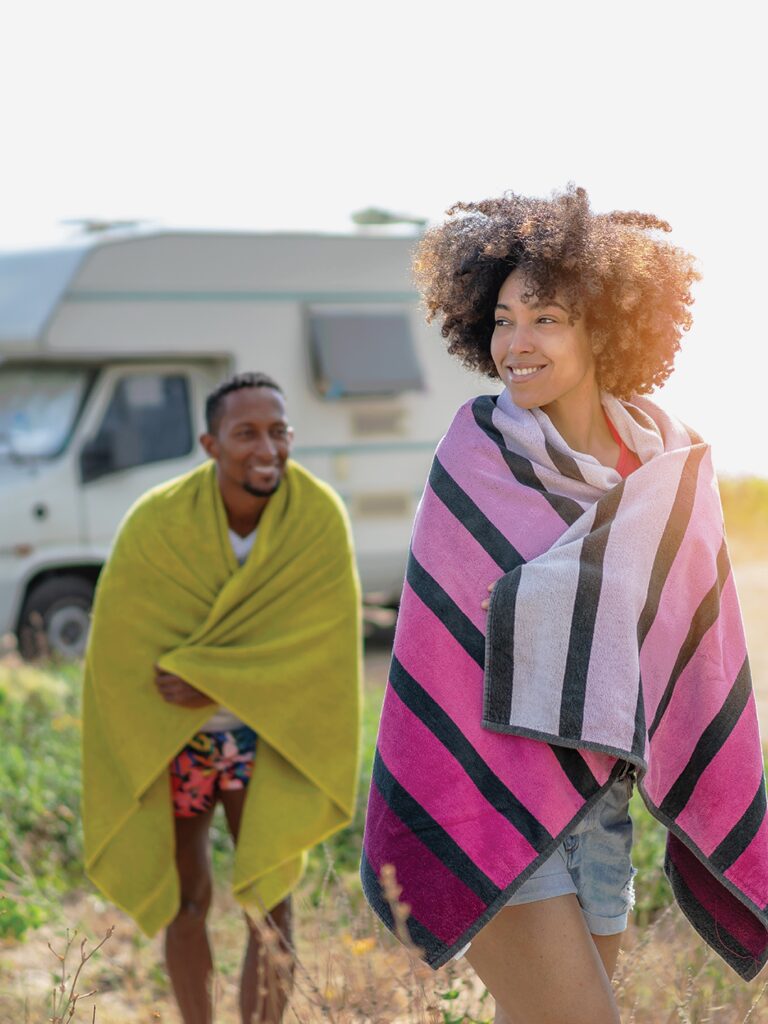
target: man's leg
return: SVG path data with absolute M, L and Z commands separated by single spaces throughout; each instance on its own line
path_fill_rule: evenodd
M 257 923 L 245 914 L 248 930 L 248 943 L 243 964 L 240 995 L 241 1024 L 280 1024 L 291 989 L 293 973 L 292 930 L 292 914 L 291 901 L 289 897 L 273 908 L 266 920 Z M 247 789 L 219 791 L 230 831 L 236 844 Z
M 212 970 L 212 958 L 206 930 L 206 918 L 211 898 L 211 879 L 208 844 L 208 833 L 213 814 L 212 810 L 187 818 L 175 818 L 176 838 L 176 861 L 181 887 L 180 907 L 177 915 L 166 931 L 165 951 L 168 971 L 184 1024 L 212 1024 L 212 999 L 210 990 Z

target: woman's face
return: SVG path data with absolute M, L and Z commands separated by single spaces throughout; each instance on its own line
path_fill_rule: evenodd
M 540 304 L 534 297 L 527 302 L 521 301 L 527 287 L 522 272 L 517 269 L 507 277 L 499 292 L 495 314 L 495 326 L 491 341 L 491 354 L 500 377 L 516 405 L 523 408 L 544 407 L 564 399 L 569 401 L 583 395 L 585 400 L 591 399 L 597 390 L 594 359 L 583 315 L 571 326 L 567 309 L 557 299 Z

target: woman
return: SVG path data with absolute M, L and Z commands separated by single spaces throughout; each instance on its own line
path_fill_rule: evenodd
M 383 869 L 392 864 L 409 913 L 408 936 L 434 968 L 464 953 L 497 1001 L 497 1020 L 523 1024 L 610 1024 L 620 1019 L 610 983 L 632 899 L 631 824 L 627 810 L 634 776 L 650 811 L 670 830 L 665 869 L 680 906 L 700 933 L 744 978 L 753 977 L 768 959 L 768 851 L 762 759 L 742 626 L 722 530 L 722 517 L 708 448 L 695 434 L 643 397 L 670 375 L 682 333 L 689 328 L 694 259 L 660 238 L 669 225 L 642 213 L 592 214 L 585 190 L 572 188 L 545 201 L 515 195 L 451 208 L 448 222 L 425 234 L 414 264 L 430 317 L 441 316 L 450 354 L 505 385 L 499 396 L 484 396 L 464 404 L 438 448 L 416 519 L 369 799 L 362 878 L 369 903 L 392 929 L 405 910 L 391 907 L 378 881 Z

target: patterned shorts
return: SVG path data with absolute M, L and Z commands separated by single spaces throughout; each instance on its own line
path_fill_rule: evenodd
M 240 790 L 246 787 L 252 774 L 257 738 L 256 734 L 249 726 L 243 726 L 230 731 L 197 733 L 172 761 L 170 771 L 174 813 L 175 817 L 188 818 L 204 813 L 214 806 L 218 792 Z

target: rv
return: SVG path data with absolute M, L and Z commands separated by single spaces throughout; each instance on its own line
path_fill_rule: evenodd
M 296 437 L 294 458 L 338 490 L 350 512 L 364 592 L 384 604 L 396 602 L 401 587 L 412 520 L 436 445 L 458 405 L 488 388 L 488 382 L 469 374 L 447 355 L 438 328 L 427 326 L 409 275 L 414 236 L 133 232 L 100 236 L 54 249 L 0 254 L 0 635 L 15 634 L 24 657 L 44 653 L 77 658 L 84 651 L 94 587 L 121 518 L 136 498 L 149 488 L 193 468 L 205 457 L 199 445 L 205 395 L 231 373 L 257 369 L 273 376 L 284 389 Z

